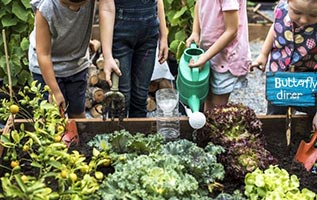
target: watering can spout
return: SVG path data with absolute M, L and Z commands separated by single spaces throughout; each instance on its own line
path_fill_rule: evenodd
M 192 96 L 188 98 L 188 105 L 190 108 L 192 112 L 198 112 L 200 108 L 200 99 L 196 96 L 198 95 L 193 94 L 195 95 L 192 95 Z
M 191 109 L 186 107 L 187 106 L 183 106 L 185 107 L 185 111 L 187 115 L 189 118 L 189 123 L 191 127 L 195 129 L 199 129 L 203 127 L 204 126 L 206 122 L 206 118 L 204 114 L 198 111 L 192 112 L 192 110 Z

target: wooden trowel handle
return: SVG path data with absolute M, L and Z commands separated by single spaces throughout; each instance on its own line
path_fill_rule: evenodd
M 317 132 L 316 130 L 313 136 L 308 144 L 310 146 L 314 146 L 317 138 Z
M 113 71 L 111 77 L 112 85 L 110 89 L 112 91 L 118 91 L 119 89 L 119 76 L 114 72 Z M 118 68 L 120 68 L 120 64 L 118 59 L 115 59 L 116 65 L 117 63 Z

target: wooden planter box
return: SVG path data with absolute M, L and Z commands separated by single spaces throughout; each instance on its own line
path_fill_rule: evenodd
M 248 25 L 249 31 L 249 41 L 258 41 L 256 40 L 264 41 L 270 28 L 272 24 L 253 24 L 249 23 Z
M 156 118 L 127 118 L 120 122 L 116 120 L 112 121 L 109 119 L 105 120 L 99 119 L 75 119 L 79 133 L 88 133 L 92 137 L 98 134 L 111 133 L 117 130 L 124 129 L 132 133 L 140 132 L 148 134 L 151 133 L 156 133 Z M 277 136 L 281 138 L 281 143 L 286 145 L 286 138 L 284 141 L 286 130 L 286 115 L 258 115 L 258 117 L 263 124 L 262 126 L 264 135 L 268 137 L 268 143 L 270 143 L 270 137 L 277 137 Z M 305 137 L 311 132 L 311 119 L 305 115 L 294 115 L 292 118 L 292 134 Z M 192 134 L 194 130 L 189 125 L 187 117 L 180 117 L 180 128 L 181 138 L 191 139 Z M 24 123 L 28 129 L 28 120 L 20 119 L 16 119 L 14 122 L 15 126 L 19 128 L 19 124 Z M 4 132 L 9 130 L 9 124 L 12 123 L 8 121 L 6 127 L 4 128 Z
M 296 174 L 301 181 L 301 186 L 316 192 L 317 180 L 313 178 L 311 173 L 306 171 L 303 167 L 298 168 L 294 168 L 294 164 L 298 166 L 301 164 L 294 161 L 294 157 L 300 142 L 303 140 L 307 141 L 309 140 L 312 126 L 311 125 L 312 119 L 304 115 L 298 115 L 292 116 L 292 121 L 291 142 L 290 147 L 286 145 L 286 115 L 273 115 L 275 116 L 258 115 L 258 119 L 263 123 L 262 127 L 267 150 L 271 152 L 273 156 L 279 160 L 279 165 L 291 174 Z M 89 140 L 98 134 L 111 133 L 115 131 L 124 129 L 132 133 L 140 132 L 141 133 L 156 133 L 156 118 L 132 118 L 130 119 L 126 119 L 122 122 L 98 119 L 76 119 L 79 134 L 87 134 L 85 138 Z M 192 139 L 193 130 L 189 125 L 187 116 L 180 119 L 181 127 L 181 138 Z M 14 123 L 16 128 L 19 127 L 19 124 L 24 123 L 26 129 L 31 130 L 32 127 L 28 127 L 28 121 L 17 119 Z M 2 155 L 3 148 L 0 144 L 0 159 Z M 9 130 L 9 120 L 8 123 L 4 130 Z M 233 180 L 229 181 L 225 179 L 224 183 L 231 183 Z

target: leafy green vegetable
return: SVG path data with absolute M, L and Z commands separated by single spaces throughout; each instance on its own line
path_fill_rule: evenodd
M 241 104 L 229 104 L 227 105 L 217 106 L 213 108 L 206 113 L 207 117 L 207 122 L 205 127 L 202 132 L 197 134 L 197 139 L 203 141 L 212 141 L 214 144 L 222 146 L 225 150 L 224 154 L 219 155 L 219 160 L 225 167 L 228 175 L 238 178 L 244 178 L 247 172 L 251 172 L 257 168 L 265 169 L 271 164 L 276 164 L 277 161 L 267 149 L 266 151 L 262 130 L 262 123 L 256 116 L 255 112 L 248 107 Z
M 134 135 L 123 129 L 121 130 L 113 132 L 115 133 L 107 134 L 108 133 L 96 135 L 93 139 L 88 142 L 88 146 L 89 145 L 98 149 L 102 150 L 101 142 L 105 144 L 103 145 L 109 146 L 109 150 L 113 153 L 121 154 L 126 153 L 131 153 L 140 155 L 141 154 L 148 154 L 156 151 L 160 149 L 162 144 L 165 138 L 159 134 L 151 135 L 146 136 L 145 134 L 141 133 L 135 133 Z
M 269 168 L 263 171 L 257 169 L 251 173 L 248 173 L 245 178 L 245 195 L 251 200 L 259 200 L 263 199 L 268 200 L 279 199 L 284 200 L 297 199 L 314 200 L 316 196 L 315 193 L 305 188 L 300 191 L 299 186 L 300 185 L 299 180 L 296 175 L 291 175 L 284 169 L 282 169 L 277 166 L 270 165 Z
M 204 184 L 210 184 L 215 182 L 224 178 L 224 170 L 223 165 L 217 162 L 217 155 L 225 151 L 221 146 L 217 146 L 210 144 L 204 149 L 199 147 L 194 143 L 187 140 L 178 140 L 180 141 L 170 142 L 165 145 L 163 149 L 163 154 L 168 155 L 172 155 L 177 156 L 183 166 L 187 167 L 185 169 L 187 173 L 189 173 L 194 176 L 199 183 Z
M 104 181 L 100 188 L 101 196 L 105 199 L 167 199 L 172 198 L 181 199 L 185 198 L 192 199 L 200 199 L 200 196 L 198 192 L 199 186 L 195 178 L 191 175 L 185 172 L 184 167 L 176 157 L 171 155 L 160 156 L 156 154 L 144 155 L 139 156 L 132 160 L 128 160 L 126 163 L 116 167 L 116 171 L 112 174 L 108 176 L 107 181 Z

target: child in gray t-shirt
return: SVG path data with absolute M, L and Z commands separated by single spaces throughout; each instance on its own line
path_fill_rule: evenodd
M 33 78 L 41 83 L 49 86 L 51 90 L 51 94 L 45 95 L 51 102 L 53 94 L 58 105 L 61 105 L 65 110 L 67 106 L 67 113 L 70 118 L 85 118 L 85 93 L 87 85 L 87 69 L 90 64 L 89 57 L 88 47 L 91 35 L 94 12 L 95 0 L 32 0 L 31 4 L 35 12 L 35 24 L 34 29 L 30 36 L 29 57 L 29 68 L 33 75 Z

